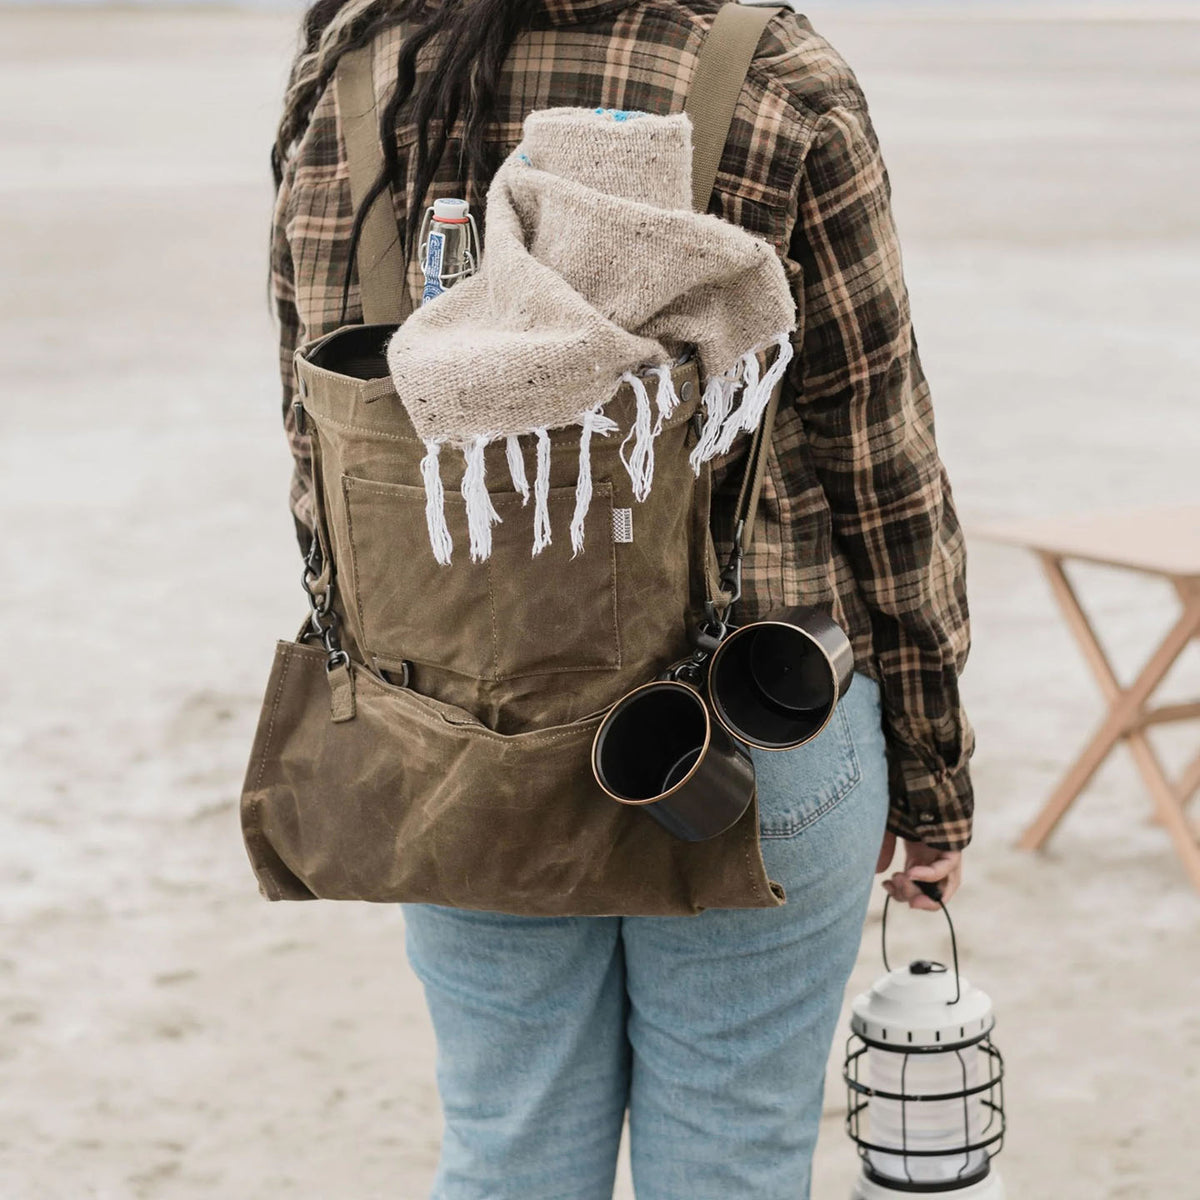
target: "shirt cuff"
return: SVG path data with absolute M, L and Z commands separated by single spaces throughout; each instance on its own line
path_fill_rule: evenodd
M 934 849 L 953 851 L 962 850 L 971 842 L 973 824 L 974 794 L 968 763 L 964 762 L 956 768 L 942 768 L 934 773 L 923 763 L 900 752 L 892 754 L 890 765 L 892 799 L 887 829 L 904 839 L 922 843 Z

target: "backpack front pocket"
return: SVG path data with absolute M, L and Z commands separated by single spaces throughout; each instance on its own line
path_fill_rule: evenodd
M 357 662 L 350 665 L 357 710 L 351 720 L 332 722 L 325 652 L 321 647 L 282 642 L 277 646 L 242 791 L 241 822 L 245 846 L 263 896 L 271 900 L 329 899 L 424 903 L 533 916 L 690 915 L 707 908 L 767 908 L 781 905 L 784 893 L 767 879 L 758 842 L 756 805 L 727 832 L 701 843 L 685 843 L 637 809 L 613 802 L 599 789 L 589 767 L 590 748 L 601 719 L 599 714 L 508 736 L 487 729 L 460 708 L 385 682 Z
M 452 562 L 444 567 L 434 559 L 426 526 L 424 487 L 341 476 L 348 532 L 353 599 L 365 653 L 384 667 L 409 660 L 478 679 L 494 680 L 553 673 L 617 669 L 622 663 L 617 619 L 612 484 L 597 481 L 585 524 L 585 551 L 573 558 L 568 530 L 575 503 L 575 487 L 551 488 L 549 506 L 554 541 L 537 556 L 533 556 L 533 504 L 524 505 L 517 493 L 495 493 L 490 497 L 502 521 L 493 528 L 493 554 L 481 564 L 470 561 L 465 503 L 458 494 L 446 494 L 445 513 L 454 546 Z

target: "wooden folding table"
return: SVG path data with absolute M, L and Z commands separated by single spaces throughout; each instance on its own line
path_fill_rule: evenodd
M 1188 817 L 1187 806 L 1200 788 L 1200 749 L 1177 781 L 1172 784 L 1145 732 L 1148 726 L 1200 718 L 1200 701 L 1151 706 L 1153 694 L 1190 642 L 1200 636 L 1200 509 L 1199 505 L 1011 523 L 977 530 L 981 537 L 1026 547 L 1038 555 L 1064 619 L 1085 656 L 1109 707 L 1103 722 L 1018 843 L 1024 849 L 1040 848 L 1118 742 L 1127 741 L 1161 823 L 1170 835 L 1191 879 L 1200 889 L 1200 837 Z M 1133 682 L 1122 686 L 1064 569 L 1066 560 L 1081 560 L 1164 578 L 1173 586 L 1181 606 L 1180 614 Z

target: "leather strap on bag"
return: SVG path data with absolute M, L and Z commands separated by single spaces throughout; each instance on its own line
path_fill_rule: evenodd
M 782 387 L 782 382 L 773 392 L 752 440 L 734 514 L 734 533 L 731 554 L 720 581 L 722 588 L 729 597 L 726 612 L 740 599 L 742 588 L 742 562 L 746 548 L 752 538 L 765 477 L 769 445 Z M 710 611 L 710 618 L 716 616 L 715 612 Z
M 778 409 L 781 385 L 772 394 L 762 419 L 755 433 L 749 454 L 748 470 L 744 478 L 736 512 L 736 523 L 735 532 L 740 552 L 755 525 L 759 503 L 765 478 L 769 441 Z

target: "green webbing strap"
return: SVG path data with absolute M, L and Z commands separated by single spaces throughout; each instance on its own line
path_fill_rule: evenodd
M 364 218 L 357 251 L 358 273 L 364 324 L 401 323 L 413 309 L 406 282 L 406 261 L 396 221 L 390 185 L 384 188 Z M 383 162 L 379 133 L 379 116 L 373 82 L 373 45 L 369 44 L 342 55 L 337 68 L 337 99 L 347 158 L 352 202 L 356 212 L 377 178 Z
M 728 3 L 720 9 L 701 47 L 685 108 L 693 123 L 693 208 L 702 213 L 708 209 L 738 99 L 762 33 L 779 8 Z
M 693 123 L 693 207 L 701 213 L 708 210 L 738 99 L 765 26 L 781 9 L 774 7 L 736 4 L 727 2 L 719 11 L 701 47 L 685 107 Z M 752 438 L 734 512 L 734 543 L 730 559 L 719 580 L 713 578 L 715 553 L 710 534 L 708 596 L 720 608 L 727 608 L 726 601 L 740 594 L 741 559 L 752 539 L 766 468 L 768 449 L 778 405 L 780 389 L 776 388 Z

